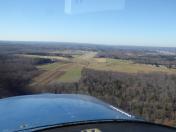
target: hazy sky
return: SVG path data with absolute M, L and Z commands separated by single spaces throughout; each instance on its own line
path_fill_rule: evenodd
M 65 0 L 0 0 L 0 40 L 14 40 L 47 41 L 57 41 L 93 43 L 107 44 L 128 45 L 162 46 L 172 46 L 176 47 L 176 0 Z

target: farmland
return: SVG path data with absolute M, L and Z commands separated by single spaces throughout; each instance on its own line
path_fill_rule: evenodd
M 62 82 L 66 83 L 67 82 L 78 82 L 81 77 L 81 73 L 82 69 L 86 68 L 91 69 L 105 71 L 109 71 L 127 73 L 134 73 L 132 74 L 140 73 L 144 73 L 161 72 L 169 74 L 174 74 L 176 73 L 176 69 L 168 69 L 167 67 L 163 66 L 157 67 L 154 65 L 141 64 L 128 60 L 117 59 L 105 58 L 100 58 L 96 57 L 97 53 L 97 52 L 80 51 L 74 51 L 73 58 L 69 58 L 57 56 L 51 56 L 31 55 L 22 55 L 26 57 L 37 58 L 45 58 L 54 59 L 59 61 L 61 62 L 57 62 L 50 64 L 46 64 L 38 66 L 38 69 L 42 71 L 41 74 L 33 79 L 35 81 L 32 83 L 44 84 Z M 65 51 L 64 53 L 68 53 L 72 55 L 71 51 L 67 52 Z M 59 51 L 56 52 L 59 53 Z M 63 53 L 62 51 L 60 52 Z

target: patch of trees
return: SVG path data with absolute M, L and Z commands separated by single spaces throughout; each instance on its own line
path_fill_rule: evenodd
M 31 64 L 38 65 L 48 64 L 56 62 L 55 60 L 46 58 L 29 58 L 27 59 L 31 61 Z
M 9 96 L 22 95 L 31 93 L 32 92 L 25 88 L 30 82 L 35 75 L 37 74 L 37 70 L 31 61 L 26 58 L 18 57 L 16 56 L 0 55 L 0 98 L 8 97 Z
M 56 53 L 42 52 L 34 52 L 36 53 L 33 52 L 29 53 L 25 53 L 29 55 L 33 55 L 46 56 L 57 56 L 69 58 L 73 58 L 74 57 L 70 54 Z
M 146 119 L 151 120 L 153 121 L 157 119 L 160 120 L 165 120 L 166 118 L 170 120 L 176 120 L 176 75 L 168 75 L 163 73 L 137 74 L 113 73 L 115 72 L 106 72 L 90 70 L 84 70 L 83 72 L 83 76 L 80 83 L 83 83 L 85 89 L 86 86 L 88 91 L 91 95 L 98 96 L 99 96 L 106 99 L 107 100 L 111 100 L 111 103 L 117 105 L 115 106 L 119 106 L 127 111 L 132 113 L 136 113 L 138 115 L 143 115 Z
M 150 121 L 155 121 L 157 122 L 169 124 L 170 123 L 166 121 L 171 121 L 172 126 L 176 121 L 176 75 L 168 75 L 163 73 L 137 74 L 130 74 L 110 72 L 106 72 L 90 70 L 86 69 L 88 70 L 83 70 L 82 77 L 79 83 L 81 89 L 86 89 L 89 94 L 95 96 L 104 100 L 129 112 L 141 116 Z

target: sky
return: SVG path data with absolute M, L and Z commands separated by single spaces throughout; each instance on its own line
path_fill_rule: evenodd
M 176 0 L 0 0 L 0 40 L 32 41 L 47 41 L 70 42 L 89 43 L 113 45 L 125 45 L 148 46 L 176 47 Z

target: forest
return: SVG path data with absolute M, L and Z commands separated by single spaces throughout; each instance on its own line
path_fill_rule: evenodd
M 35 73 L 36 69 L 32 64 L 28 63 L 25 59 L 19 58 L 14 57 L 10 56 L 1 55 L 0 58 L 0 96 L 1 98 L 11 96 L 19 95 L 28 93 L 25 88 L 26 84 L 30 83 L 29 82 L 32 78 L 33 75 L 34 77 L 34 71 Z

